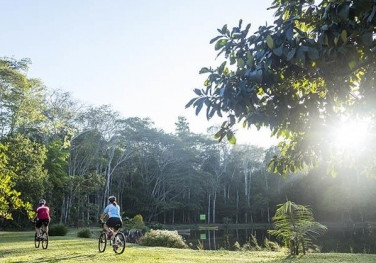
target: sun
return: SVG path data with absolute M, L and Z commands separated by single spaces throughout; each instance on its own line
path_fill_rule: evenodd
M 343 121 L 337 124 L 332 130 L 332 136 L 333 141 L 332 142 L 337 149 L 342 150 L 355 150 L 363 148 L 367 143 L 370 139 L 369 129 L 370 125 L 368 120 L 349 120 L 347 121 Z

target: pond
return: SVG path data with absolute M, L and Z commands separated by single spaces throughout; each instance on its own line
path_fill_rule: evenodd
M 236 241 L 242 246 L 248 242 L 250 242 L 251 234 L 255 236 L 259 245 L 263 246 L 265 238 L 275 242 L 275 238 L 267 233 L 268 227 L 264 226 L 262 227 L 249 227 L 231 228 L 224 226 L 215 227 L 188 229 L 178 231 L 185 239 L 192 249 L 218 250 L 219 249 L 234 250 L 234 245 Z M 328 227 L 328 231 L 315 242 L 319 247 L 322 253 L 323 252 L 356 253 L 369 253 L 376 254 L 376 230 L 375 226 L 369 225 L 362 227 Z

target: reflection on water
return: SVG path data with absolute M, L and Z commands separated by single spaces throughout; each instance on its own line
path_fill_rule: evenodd
M 266 238 L 272 241 L 276 241 L 275 238 L 267 233 L 267 229 L 253 229 L 249 228 L 237 229 L 220 229 L 216 230 L 201 230 L 197 229 L 183 232 L 180 232 L 193 249 L 217 250 L 220 249 L 233 250 L 235 242 L 237 242 L 242 246 L 250 241 L 251 235 L 255 235 L 260 246 L 262 246 Z M 342 229 L 331 229 L 323 236 L 318 239 L 316 243 L 320 248 L 322 252 L 356 253 L 376 253 L 376 232 L 374 227 L 365 229 L 361 228 L 353 229 L 346 228 Z
M 235 242 L 238 242 L 241 246 L 250 240 L 251 235 L 255 235 L 257 239 L 264 241 L 265 237 L 271 240 L 275 239 L 269 235 L 266 230 L 244 229 L 219 229 L 217 230 L 192 230 L 189 232 L 181 233 L 189 244 L 194 248 L 199 248 L 207 250 L 215 250 L 220 249 L 233 250 Z

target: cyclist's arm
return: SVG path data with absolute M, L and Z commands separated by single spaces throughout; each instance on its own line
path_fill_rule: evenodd
M 99 219 L 101 220 L 99 221 L 103 221 L 106 216 L 106 214 L 104 213 L 102 213 Z
M 34 223 L 37 219 L 38 215 L 39 214 L 35 212 L 35 214 L 32 221 L 34 221 Z

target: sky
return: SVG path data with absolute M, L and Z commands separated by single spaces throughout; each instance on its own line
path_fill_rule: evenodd
M 206 77 L 198 73 L 202 67 L 219 65 L 221 59 L 216 60 L 216 53 L 209 41 L 218 35 L 217 29 L 226 24 L 231 28 L 238 25 L 239 19 L 243 19 L 243 26 L 251 22 L 251 31 L 256 31 L 258 26 L 273 22 L 273 11 L 266 11 L 272 1 L 262 0 L 140 0 L 136 1 L 120 0 L 66 0 L 62 1 L 28 0 L 16 0 L 12 1 L 0 0 L 1 57 L 12 57 L 16 59 L 30 58 L 32 62 L 27 76 L 41 79 L 49 89 L 58 89 L 71 93 L 74 98 L 88 105 L 110 105 L 124 117 L 149 117 L 157 127 L 172 133 L 179 115 L 187 118 L 192 132 L 205 133 L 208 127 L 225 121 L 218 118 L 208 122 L 203 114 L 196 116 L 193 108 L 185 109 L 185 105 L 195 96 L 192 89 L 201 88 Z M 249 143 L 267 147 L 276 141 L 269 139 L 268 131 L 256 132 L 254 127 L 249 131 L 239 131 L 237 135 L 239 143 Z

